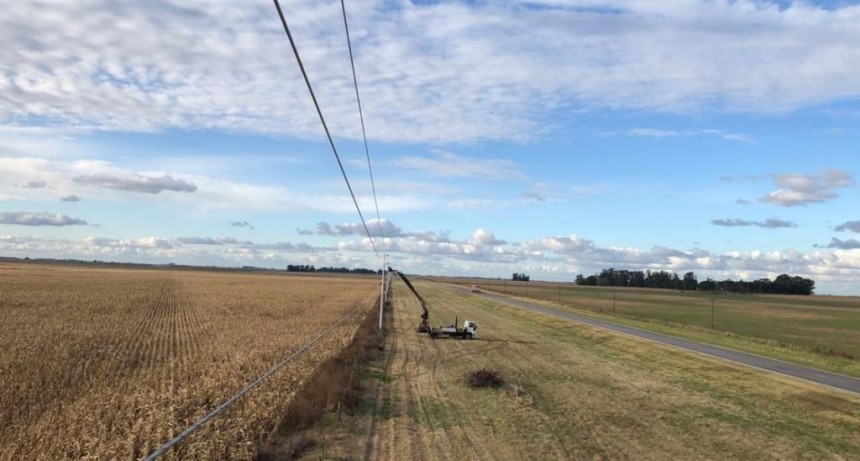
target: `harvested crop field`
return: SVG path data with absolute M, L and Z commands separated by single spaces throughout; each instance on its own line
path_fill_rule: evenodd
M 250 459 L 281 418 L 294 392 L 312 369 L 345 347 L 363 318 L 372 310 L 378 295 L 378 280 L 374 277 L 293 276 L 228 272 L 116 269 L 56 265 L 2 264 L 0 268 L 0 407 L 0 459 L 138 459 L 144 457 L 344 317 L 350 315 L 308 353 L 297 358 L 169 453 L 162 459 Z

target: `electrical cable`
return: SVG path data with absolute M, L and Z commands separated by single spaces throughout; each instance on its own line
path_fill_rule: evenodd
M 341 0 L 341 4 L 345 30 L 348 47 L 356 97 L 360 119 L 365 150 L 372 189 L 377 218 L 377 222 L 379 229 L 381 243 L 382 241 L 383 252 L 387 252 L 384 236 L 384 232 L 382 227 L 377 198 L 367 139 L 366 131 L 356 73 L 354 60 L 345 6 L 345 0 Z
M 330 145 L 347 186 L 357 211 L 361 220 L 374 252 L 381 264 L 382 259 L 377 249 L 360 208 L 344 168 L 316 97 L 310 81 L 301 59 L 296 45 L 278 0 L 273 0 L 283 27 L 291 46 L 317 112 L 324 129 Z

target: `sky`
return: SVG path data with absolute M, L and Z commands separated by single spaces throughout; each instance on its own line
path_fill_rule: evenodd
M 282 0 L 282 6 L 373 240 L 366 235 L 271 2 L 209 0 L 0 2 L 0 242 L 0 256 L 283 268 L 288 264 L 378 268 L 381 254 L 389 253 L 392 266 L 407 273 L 510 278 L 513 272 L 528 273 L 532 279 L 565 281 L 606 268 L 695 272 L 701 278 L 757 279 L 787 273 L 815 279 L 818 294 L 860 294 L 860 3 L 853 1 L 599 0 L 468 1 L 346 0 L 377 201 L 370 180 L 339 0 Z

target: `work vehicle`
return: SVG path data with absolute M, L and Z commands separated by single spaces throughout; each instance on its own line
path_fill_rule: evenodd
M 435 328 L 429 326 L 429 312 L 424 299 L 417 291 L 407 277 L 401 272 L 393 269 L 389 266 L 388 270 L 397 274 L 418 299 L 422 309 L 421 321 L 416 331 L 420 333 L 427 333 L 434 339 L 441 336 L 456 337 L 464 339 L 474 339 L 477 335 L 477 323 L 470 320 L 465 320 L 462 328 L 457 327 L 458 320 L 457 316 L 454 323 L 446 326 L 442 326 Z
M 470 320 L 464 320 L 463 327 L 458 329 L 457 325 L 458 318 L 455 318 L 455 322 L 446 326 L 441 326 L 438 328 L 431 327 L 428 333 L 431 338 L 435 339 L 441 336 L 445 336 L 466 339 L 474 339 L 477 335 L 477 323 Z

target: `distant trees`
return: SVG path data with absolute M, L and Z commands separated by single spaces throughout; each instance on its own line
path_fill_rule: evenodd
M 522 273 L 513 273 L 512 278 L 513 281 L 523 281 L 527 282 L 530 280 L 530 276 L 526 274 Z
M 315 272 L 316 268 L 312 265 L 292 265 L 292 264 L 287 266 L 287 271 L 290 272 Z
M 682 280 L 683 289 L 690 291 L 698 289 L 698 281 L 696 276 L 694 272 L 687 272 L 684 276 Z
M 663 271 L 643 271 L 617 270 L 613 268 L 604 269 L 599 273 L 588 276 L 580 274 L 575 278 L 576 285 L 589 286 L 610 286 L 670 289 L 694 291 L 717 291 L 741 293 L 789 294 L 794 295 L 810 295 L 814 293 L 815 281 L 798 276 L 791 276 L 787 274 L 782 274 L 772 281 L 768 278 L 764 278 L 753 281 L 736 281 L 730 280 L 716 281 L 709 278 L 700 282 L 694 272 L 686 272 L 682 278 L 675 273 Z
M 293 264 L 287 266 L 287 272 L 314 272 L 337 273 L 348 273 L 371 274 L 381 274 L 381 270 L 374 270 L 363 268 L 354 268 L 352 269 L 344 267 L 323 267 L 317 268 L 313 265 L 291 265 Z

